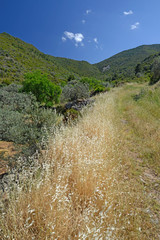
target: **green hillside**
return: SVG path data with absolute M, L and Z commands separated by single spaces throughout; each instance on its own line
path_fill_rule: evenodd
M 113 76 L 114 74 L 123 75 L 126 77 L 133 77 L 135 73 L 135 69 L 136 65 L 151 55 L 155 54 L 159 52 L 160 52 L 160 44 L 155 44 L 151 45 L 143 45 L 136 48 L 135 48 L 121 52 L 115 55 L 110 58 L 96 64 L 94 66 L 98 67 L 100 71 L 109 76 L 109 75 Z
M 100 79 L 104 78 L 104 74 L 94 65 L 91 64 L 86 61 L 78 61 L 70 59 L 63 58 L 57 57 L 56 56 L 56 61 L 64 68 L 69 71 L 71 71 L 75 73 L 80 75 L 81 76 L 93 77 L 102 78 Z
M 141 63 L 137 64 L 135 71 L 135 72 L 138 76 L 139 73 L 139 75 L 146 74 L 150 74 L 151 72 L 151 71 L 153 64 L 158 57 L 160 57 L 160 53 L 158 53 L 156 54 L 150 55 L 150 56 L 144 59 Z
M 1 82 L 3 82 L 18 81 L 18 82 L 23 80 L 24 73 L 38 69 L 48 74 L 50 79 L 54 81 L 58 81 L 58 79 L 64 78 L 64 77 L 69 75 L 71 73 L 70 72 L 64 69 L 56 62 L 54 58 L 44 54 L 37 49 L 32 45 L 25 42 L 6 33 L 2 33 L 1 35 L 0 33 L 0 76 Z
M 116 75 L 121 75 L 122 78 L 127 77 L 131 78 L 135 76 L 135 68 L 138 63 L 140 63 L 151 55 L 158 54 L 160 51 L 160 44 L 148 45 L 139 46 L 139 47 L 121 52 L 103 61 L 96 64 L 91 64 L 85 61 L 80 61 L 64 58 L 56 57 L 42 53 L 36 48 L 34 46 L 23 41 L 6 33 L 2 33 L 0 36 L 0 83 L 22 82 L 24 77 L 24 74 L 31 71 L 39 70 L 43 73 L 47 73 L 50 80 L 56 83 L 67 80 L 70 75 L 75 75 L 76 78 L 79 78 L 83 76 L 90 77 L 94 77 L 98 79 L 104 80 L 105 79 L 114 80 L 120 77 Z
M 73 74 L 79 76 L 95 76 L 102 77 L 102 75 L 98 69 L 94 66 L 88 63 L 89 62 L 71 60 L 69 59 L 55 57 L 45 54 L 41 52 L 31 44 L 26 43 L 23 41 L 6 33 L 2 33 L 0 36 L 0 81 L 9 83 L 13 81 L 17 81 L 18 82 L 23 80 L 24 73 L 38 69 L 48 74 L 49 78 L 54 82 L 58 82 L 62 80 L 67 79 L 69 75 Z

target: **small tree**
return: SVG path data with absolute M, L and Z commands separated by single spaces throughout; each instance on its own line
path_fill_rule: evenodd
M 53 83 L 49 80 L 46 74 L 41 74 L 41 72 L 39 71 L 35 71 L 37 72 L 29 73 L 25 74 L 25 81 L 22 83 L 23 85 L 22 91 L 26 92 L 30 92 L 34 94 L 39 102 L 41 103 L 45 103 L 48 106 L 52 106 L 53 104 L 53 102 L 58 103 L 59 101 L 60 96 L 61 92 L 61 88 Z
M 150 84 L 153 84 L 160 80 L 160 57 L 158 58 L 156 58 L 156 59 L 153 63 L 151 71 L 152 76 L 150 82 Z

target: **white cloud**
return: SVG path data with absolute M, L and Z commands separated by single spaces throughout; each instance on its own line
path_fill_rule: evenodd
M 67 39 L 67 38 L 71 40 L 74 40 L 75 41 L 75 45 L 77 48 L 79 43 L 81 46 L 84 46 L 83 41 L 84 37 L 82 33 L 75 33 L 75 34 L 71 32 L 66 31 L 64 32 L 65 38 L 63 35 L 62 40 L 64 43 Z
M 98 44 L 98 40 L 99 39 L 95 38 L 93 39 L 96 44 Z
M 62 37 L 62 41 L 65 42 L 67 39 L 64 37 Z
M 80 33 L 76 33 L 74 36 L 74 40 L 78 43 L 83 41 L 84 37 L 83 34 Z
M 137 29 L 140 24 L 139 22 L 134 23 L 136 24 L 131 25 L 131 30 Z
M 85 24 L 86 22 L 86 20 L 82 20 L 82 23 Z
M 126 15 L 132 15 L 133 13 L 133 11 L 131 10 L 127 11 L 129 12 L 124 11 L 123 14 Z
M 71 41 L 74 37 L 74 33 L 65 31 L 64 33 L 66 37 L 70 39 Z
M 88 9 L 87 11 L 86 9 L 86 13 L 87 15 L 93 11 L 90 9 Z

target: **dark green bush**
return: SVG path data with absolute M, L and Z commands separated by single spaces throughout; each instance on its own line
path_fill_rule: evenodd
M 69 76 L 67 80 L 69 81 L 74 80 L 75 80 L 75 76 L 73 74 Z
M 150 85 L 152 85 L 159 81 L 160 79 L 160 57 L 156 58 L 152 66 L 151 70 L 151 74 Z

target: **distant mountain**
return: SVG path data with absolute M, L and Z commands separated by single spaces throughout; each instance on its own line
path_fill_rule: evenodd
M 128 50 L 121 52 L 109 58 L 94 65 L 96 67 L 103 73 L 106 75 L 115 75 L 113 74 L 123 75 L 126 77 L 130 77 L 134 76 L 135 72 L 135 69 L 136 65 L 151 55 L 155 54 L 159 52 L 160 52 L 160 44 L 154 44 L 152 45 L 144 45 Z
M 78 78 L 84 76 L 93 77 L 104 80 L 108 77 L 116 75 L 121 75 L 125 77 L 133 77 L 135 73 L 135 68 L 137 64 L 142 62 L 143 60 L 151 55 L 156 54 L 160 52 L 160 44 L 148 45 L 139 46 L 139 47 L 121 52 L 103 61 L 96 64 L 91 64 L 85 61 L 78 61 L 70 59 L 64 58 L 56 57 L 42 53 L 36 48 L 32 45 L 25 42 L 18 38 L 12 36 L 6 33 L 1 33 L 0 36 L 0 83 L 3 82 L 9 83 L 13 81 L 18 82 L 24 81 L 23 80 L 25 72 L 33 71 L 37 69 L 48 74 L 49 79 L 57 83 L 67 79 L 70 75 L 74 74 Z

